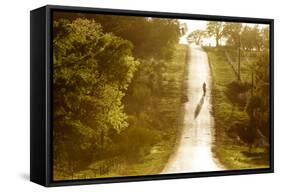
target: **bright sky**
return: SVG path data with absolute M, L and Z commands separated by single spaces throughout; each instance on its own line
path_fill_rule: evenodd
M 183 44 L 188 44 L 187 40 L 187 36 L 192 32 L 195 30 L 205 30 L 207 27 L 207 22 L 209 21 L 193 20 L 183 19 L 179 19 L 179 22 L 182 24 L 186 23 L 187 25 L 188 30 L 186 34 L 180 38 L 180 43 Z M 208 45 L 215 46 L 215 38 L 205 38 L 202 40 L 202 44 Z M 260 28 L 268 27 L 269 25 L 262 24 L 258 24 Z M 242 23 L 244 24 L 242 25 L 247 25 L 253 27 L 257 24 Z M 223 43 L 222 41 L 221 43 Z
M 196 30 L 205 30 L 207 26 L 207 21 L 195 20 L 180 19 L 179 22 L 182 24 L 187 24 L 188 31 L 187 31 L 186 35 L 181 37 L 180 42 L 182 44 L 187 44 L 187 36 L 192 32 Z M 215 40 L 212 38 L 206 38 L 203 40 L 203 44 L 210 44 L 214 46 L 215 44 Z
M 192 20 L 180 19 L 179 22 L 182 23 L 186 23 L 188 27 L 187 35 L 189 35 L 192 31 L 200 29 L 201 30 L 205 30 L 207 26 L 207 21 L 196 20 Z

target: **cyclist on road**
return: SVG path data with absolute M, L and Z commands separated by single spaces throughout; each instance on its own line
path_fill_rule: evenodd
M 206 94 L 206 83 L 204 81 L 203 85 L 202 89 L 203 88 L 204 97 Z

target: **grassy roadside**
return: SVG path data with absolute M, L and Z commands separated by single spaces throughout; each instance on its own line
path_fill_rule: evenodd
M 249 153 L 247 145 L 242 143 L 238 143 L 227 137 L 226 132 L 229 125 L 235 120 L 239 119 L 241 120 L 247 118 L 244 110 L 233 110 L 232 106 L 230 102 L 227 98 L 224 93 L 226 85 L 235 79 L 235 75 L 230 65 L 228 64 L 224 55 L 221 51 L 215 48 L 205 48 L 208 54 L 209 62 L 211 68 L 213 80 L 212 93 L 213 109 L 213 113 L 215 120 L 215 130 L 216 132 L 215 137 L 216 137 L 213 149 L 212 149 L 215 154 L 218 158 L 221 163 L 228 169 L 232 170 L 237 169 L 245 169 L 264 168 L 268 168 L 268 159 L 264 153 L 262 148 L 257 147 L 253 153 Z
M 177 45 L 176 48 L 174 57 L 171 63 L 167 67 L 166 72 L 163 79 L 163 82 L 165 85 L 162 90 L 163 94 L 158 106 L 162 116 L 163 120 L 168 119 L 169 122 L 173 122 L 171 127 L 165 128 L 164 136 L 160 129 L 158 134 L 162 134 L 162 139 L 157 143 L 151 147 L 148 153 L 143 156 L 142 160 L 136 163 L 129 164 L 123 165 L 123 169 L 119 170 L 122 176 L 122 170 L 129 175 L 142 175 L 159 174 L 164 168 L 170 156 L 173 152 L 176 144 L 176 139 L 178 136 L 183 115 L 182 101 L 185 97 L 186 88 L 183 83 L 186 72 L 186 64 L 188 56 L 188 47 L 185 45 Z

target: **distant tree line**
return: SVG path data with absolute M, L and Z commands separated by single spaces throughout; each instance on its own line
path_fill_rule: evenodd
M 190 33 L 188 37 L 189 40 L 194 42 L 197 44 L 201 44 L 203 39 L 207 37 L 207 38 L 212 37 L 214 38 L 216 43 L 216 47 L 219 47 L 221 45 L 221 41 L 224 41 L 224 46 L 239 47 L 244 50 L 253 50 L 260 51 L 269 47 L 269 28 L 265 26 L 265 27 L 260 28 L 258 24 L 251 24 L 251 26 L 247 25 L 242 25 L 242 23 L 220 22 L 215 21 L 211 21 L 207 23 L 207 28 L 204 30 L 196 30 Z

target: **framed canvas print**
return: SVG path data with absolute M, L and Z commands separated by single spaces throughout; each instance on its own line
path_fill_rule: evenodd
M 232 175 L 273 172 L 273 19 L 268 19 L 187 14 L 57 6 L 49 5 L 31 11 L 31 132 L 30 177 L 31 181 L 46 186 L 53 186 L 147 180 Z

